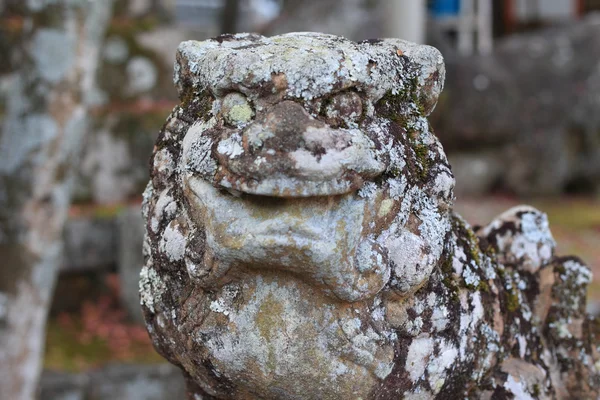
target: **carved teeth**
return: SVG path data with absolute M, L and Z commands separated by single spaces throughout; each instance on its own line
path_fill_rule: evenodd
M 227 189 L 254 195 L 289 198 L 302 197 L 317 197 L 341 195 L 357 191 L 362 186 L 363 182 L 362 178 L 356 174 L 348 174 L 348 177 L 344 179 L 335 179 L 324 181 L 308 181 L 295 178 L 283 177 L 259 180 L 261 181 L 250 180 L 229 176 L 224 176 L 217 181 L 219 185 Z
M 243 192 L 233 189 L 229 188 L 225 190 L 230 194 L 235 197 L 241 197 L 242 193 Z

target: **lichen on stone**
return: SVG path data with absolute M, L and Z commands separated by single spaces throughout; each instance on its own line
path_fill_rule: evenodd
M 140 300 L 142 305 L 148 308 L 151 312 L 155 313 L 155 304 L 160 301 L 160 298 L 167 288 L 162 280 L 153 267 L 144 266 L 140 273 Z

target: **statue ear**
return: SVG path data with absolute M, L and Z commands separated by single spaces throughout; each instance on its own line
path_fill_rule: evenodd
M 421 45 L 403 40 L 399 39 L 383 39 L 382 43 L 396 49 L 398 55 L 407 57 L 413 66 L 418 68 L 416 87 L 416 95 L 420 104 L 423 108 L 424 116 L 428 116 L 433 110 L 443 89 L 445 77 L 445 67 L 443 57 L 439 50 L 431 46 Z
M 250 46 L 266 38 L 261 35 L 252 33 L 239 33 L 237 34 L 226 34 L 210 39 L 202 41 L 190 40 L 181 42 L 178 47 L 176 53 L 176 60 L 174 66 L 174 81 L 181 101 L 188 99 L 195 93 L 199 93 L 207 89 L 214 91 L 216 86 L 206 81 L 206 76 L 211 70 L 218 69 L 219 65 L 214 62 L 214 56 L 222 50 L 226 52 L 230 49 L 234 49 L 239 47 Z M 206 54 L 212 52 L 212 54 Z
M 180 100 L 184 101 L 192 96 L 194 92 L 198 92 L 200 68 L 200 58 L 207 50 L 219 46 L 213 40 L 199 41 L 190 40 L 180 43 L 176 52 L 176 60 L 174 66 L 174 82 L 176 86 Z

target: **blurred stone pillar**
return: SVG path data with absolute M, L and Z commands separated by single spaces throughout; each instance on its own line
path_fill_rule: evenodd
M 425 34 L 427 17 L 426 0 L 390 0 L 385 2 L 386 11 L 384 15 L 385 21 L 385 36 L 404 39 L 413 42 L 421 44 L 425 42 Z

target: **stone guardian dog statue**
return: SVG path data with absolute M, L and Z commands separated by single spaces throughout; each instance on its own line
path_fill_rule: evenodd
M 140 281 L 141 300 L 149 332 L 157 350 L 186 374 L 190 399 L 447 399 L 451 398 L 524 399 L 598 398 L 599 389 L 598 322 L 585 314 L 585 294 L 592 274 L 578 258 L 557 258 L 546 215 L 528 206 L 514 208 L 476 231 L 452 211 L 454 178 L 443 150 L 427 121 L 443 88 L 445 71 L 442 57 L 436 49 L 394 39 L 353 42 L 340 37 L 315 33 L 293 33 L 269 38 L 251 34 L 225 35 L 204 42 L 188 41 L 179 46 L 174 76 L 182 103 L 172 111 L 157 140 L 151 163 L 151 180 L 144 195 L 143 210 L 146 222 L 145 262 Z

